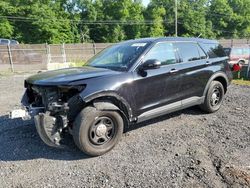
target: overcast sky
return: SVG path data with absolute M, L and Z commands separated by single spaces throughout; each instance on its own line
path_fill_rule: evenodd
M 147 6 L 150 0 L 143 0 L 143 4 L 146 6 Z

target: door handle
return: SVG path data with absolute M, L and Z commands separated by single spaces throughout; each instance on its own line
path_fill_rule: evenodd
M 205 61 L 207 62 L 204 64 L 209 65 L 211 65 L 213 63 L 209 61 Z
M 175 69 L 171 69 L 170 72 L 171 73 L 175 73 L 179 71 L 180 70 Z

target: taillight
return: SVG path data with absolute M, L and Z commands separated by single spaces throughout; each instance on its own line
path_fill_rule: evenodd
M 232 68 L 232 71 L 237 72 L 241 70 L 242 66 L 241 65 L 237 63 L 238 64 L 234 64 Z

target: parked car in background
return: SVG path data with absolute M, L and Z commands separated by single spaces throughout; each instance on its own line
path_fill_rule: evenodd
M 232 64 L 242 64 L 240 65 L 248 64 L 248 63 L 250 56 L 250 46 L 246 45 L 242 46 L 234 46 L 230 48 L 224 48 L 224 49 L 226 53 L 229 57 L 229 63 Z
M 19 42 L 15 40 L 8 39 L 4 39 L 0 38 L 0 45 L 15 45 L 19 44 Z

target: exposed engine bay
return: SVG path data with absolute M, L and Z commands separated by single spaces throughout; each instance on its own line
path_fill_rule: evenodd
M 64 136 L 66 132 L 69 132 L 72 127 L 73 122 L 76 116 L 84 106 L 84 103 L 79 95 L 79 94 L 85 87 L 84 85 L 80 86 L 38 86 L 30 84 L 25 82 L 26 91 L 22 99 L 22 103 L 28 113 L 24 119 L 34 118 L 36 128 L 41 138 L 47 145 L 55 147 L 62 147 L 62 141 Z

